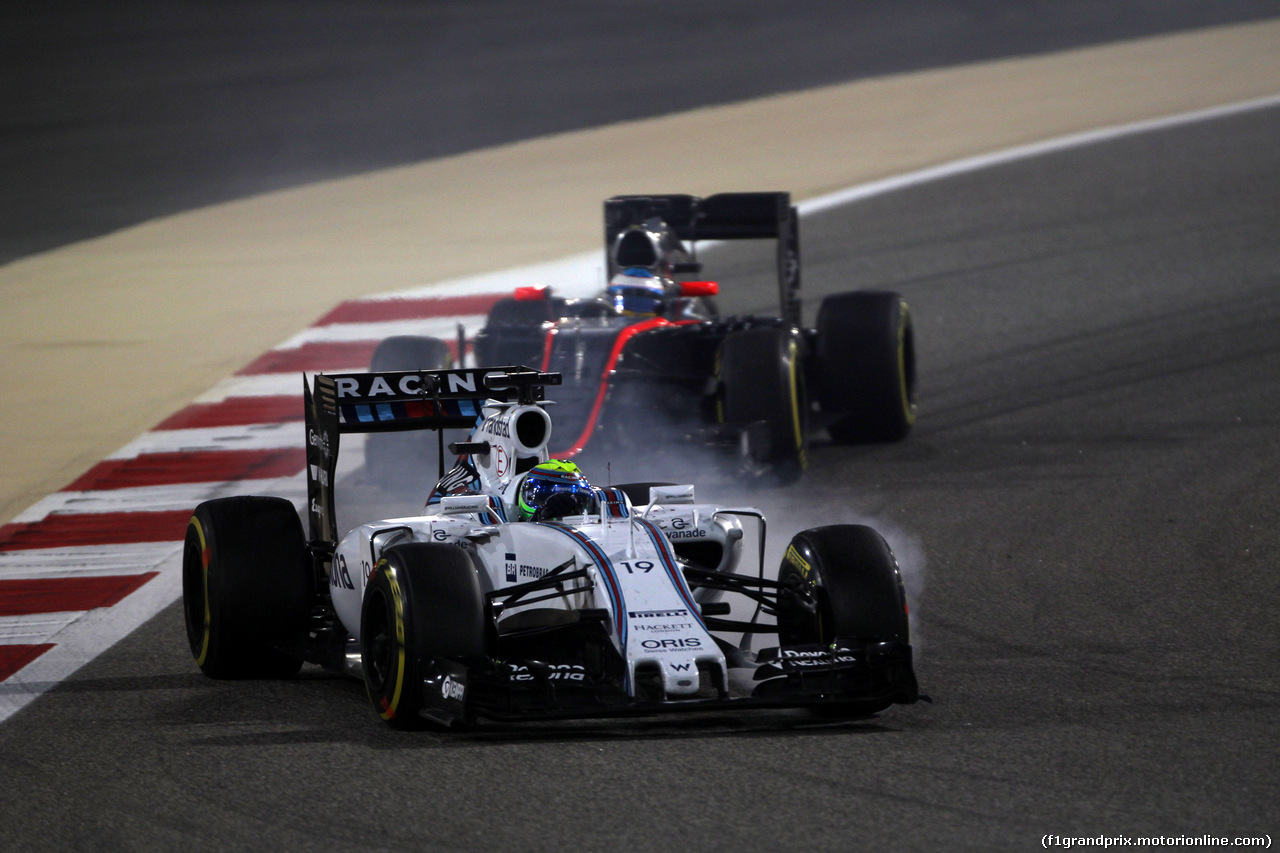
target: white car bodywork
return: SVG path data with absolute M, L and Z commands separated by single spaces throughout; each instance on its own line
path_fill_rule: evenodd
M 627 686 L 633 691 L 637 666 L 657 666 L 667 698 L 699 695 L 702 673 L 713 672 L 719 685 L 728 683 L 727 659 L 704 624 L 700 607 L 714 596 L 712 589 L 696 598 L 685 581 L 669 536 L 721 545 L 721 570 L 732 571 L 742 558 L 743 526 L 738 511 L 694 502 L 694 486 L 652 487 L 650 501 L 638 511 L 620 489 L 597 489 L 596 513 L 551 521 L 503 521 L 517 516 L 514 494 L 524 474 L 516 474 L 513 460 L 535 456 L 543 460 L 551 424 L 542 408 L 489 401 L 472 437 L 489 443 L 489 452 L 471 454 L 480 482 L 480 493 L 446 496 L 428 506 L 424 515 L 364 523 L 343 536 L 335 548 L 329 589 L 338 618 L 357 643 L 360 639 L 361 607 L 368 577 L 385 549 L 408 542 L 455 544 L 466 552 L 477 570 L 484 593 L 498 591 L 541 578 L 559 568 L 587 570 L 590 582 L 579 592 L 531 604 L 517 603 L 500 613 L 498 629 L 534 610 L 606 610 L 614 646 L 627 663 Z M 525 444 L 517 436 L 528 433 L 530 421 L 546 419 L 541 442 Z

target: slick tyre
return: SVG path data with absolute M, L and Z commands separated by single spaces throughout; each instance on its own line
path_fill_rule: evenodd
M 313 586 L 301 523 L 293 504 L 281 498 L 248 496 L 218 499 L 198 505 L 188 525 L 183 549 L 183 608 L 188 642 L 198 665 L 209 677 L 221 678 L 287 677 L 297 672 L 303 661 L 278 649 L 281 645 L 299 644 L 305 637 Z
M 840 443 L 898 441 L 908 436 L 916 418 L 916 364 L 913 327 L 907 304 L 897 293 L 884 291 L 857 291 L 825 297 L 817 315 L 814 369 L 818 400 L 822 411 L 832 417 L 827 426 L 832 439 Z
M 779 581 L 788 586 L 810 589 L 817 603 L 816 613 L 780 612 L 778 619 L 779 641 L 784 644 L 830 644 L 837 639 L 848 640 L 909 642 L 907 606 L 900 573 L 891 550 L 879 533 L 870 527 L 858 525 L 840 525 L 805 530 L 791 539 L 779 572 Z M 832 702 L 813 706 L 812 711 L 819 716 L 834 718 L 860 717 L 878 713 L 905 695 L 915 699 L 914 675 L 909 671 L 899 676 L 909 681 L 894 698 Z
M 422 483 L 431 479 L 437 453 L 435 432 L 430 431 L 408 431 L 395 433 L 374 433 L 365 438 L 365 463 L 368 474 L 378 482 L 407 482 Z M 452 354 L 444 341 L 433 336 L 391 336 L 379 344 L 372 357 L 370 368 L 372 372 L 448 369 L 452 363 Z
M 838 639 L 909 642 L 907 606 L 899 569 L 893 554 L 883 537 L 871 527 L 860 525 L 836 525 L 805 530 L 794 536 L 785 552 L 779 572 L 779 581 L 786 586 L 811 589 L 818 606 L 813 615 L 792 610 L 781 611 L 778 618 L 779 639 L 784 644 L 828 644 Z
M 668 482 L 639 482 L 623 484 L 613 487 L 625 493 L 633 506 L 644 506 L 649 504 L 651 487 L 661 487 L 675 485 Z
M 756 328 L 733 333 L 726 337 L 720 349 L 717 371 L 720 392 L 718 418 L 722 423 L 744 425 L 747 429 L 749 455 L 753 466 L 766 468 L 774 481 L 783 484 L 795 481 L 807 465 L 807 402 L 799 338 L 791 330 L 784 328 Z
M 476 336 L 474 345 L 477 363 L 487 365 L 515 364 L 536 367 L 541 367 L 545 340 L 544 324 L 555 320 L 564 301 L 555 299 L 523 300 L 507 297 L 497 301 L 490 310 L 485 325 Z
M 403 335 L 389 337 L 380 342 L 374 352 L 371 362 L 372 372 L 403 370 L 433 370 L 449 368 L 452 363 L 452 354 L 446 342 L 437 338 L 426 336 Z
M 432 543 L 412 543 L 390 548 L 374 567 L 365 592 L 361 617 L 361 656 L 366 690 L 376 713 L 393 728 L 416 729 L 423 725 L 423 681 L 438 660 L 448 659 L 456 661 L 479 658 L 486 654 L 489 634 L 479 579 L 466 554 L 457 546 Z

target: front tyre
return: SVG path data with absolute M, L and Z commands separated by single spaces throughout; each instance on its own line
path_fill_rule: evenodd
M 466 554 L 456 546 L 431 543 L 411 543 L 388 549 L 373 569 L 364 596 L 361 620 L 361 656 L 366 690 L 376 713 L 393 728 L 418 729 L 424 722 L 424 678 L 436 671 L 437 664 L 483 657 L 487 650 L 485 605 L 478 578 Z
M 900 441 L 908 435 L 916 418 L 916 364 L 913 327 L 908 306 L 899 294 L 886 291 L 857 291 L 825 297 L 820 305 L 816 322 L 815 376 L 819 402 L 823 412 L 833 416 L 827 429 L 837 443 Z
M 784 645 L 832 645 L 835 641 L 902 644 L 898 663 L 869 675 L 877 686 L 874 695 L 842 701 L 829 701 L 813 707 L 814 712 L 827 717 L 853 717 L 877 713 L 895 702 L 914 703 L 920 696 L 910 661 L 907 603 L 898 566 L 888 545 L 876 530 L 863 525 L 838 525 L 804 530 L 790 541 L 779 572 L 779 582 L 809 597 L 816 607 L 812 613 L 798 608 L 783 608 L 778 615 L 779 642 Z
M 198 665 L 209 677 L 222 678 L 285 677 L 297 672 L 303 661 L 279 650 L 278 646 L 304 638 L 313 586 L 301 523 L 292 502 L 276 497 L 245 496 L 206 501 L 197 507 L 188 525 L 183 550 L 183 611 L 189 645 Z
M 817 611 L 811 614 L 789 609 L 781 612 L 778 619 L 779 639 L 784 644 L 830 644 L 838 638 L 869 641 L 909 643 L 909 635 L 906 599 L 896 559 L 882 536 L 872 528 L 864 525 L 834 525 L 802 531 L 793 537 L 785 553 L 779 572 L 779 581 L 788 587 L 810 589 L 817 602 Z

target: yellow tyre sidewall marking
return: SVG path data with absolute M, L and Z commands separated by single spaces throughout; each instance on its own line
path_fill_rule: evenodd
M 794 440 L 802 470 L 807 467 L 807 455 L 805 450 L 804 431 L 801 419 L 799 391 L 797 376 L 798 348 L 794 336 L 788 343 L 789 379 L 789 388 Z
M 189 523 L 196 531 L 199 539 L 201 552 L 202 578 L 204 605 L 202 643 L 201 649 L 196 659 L 197 665 L 204 666 L 209 650 L 211 629 L 211 613 L 208 577 L 209 573 L 210 553 L 206 537 L 199 519 L 194 515 Z
M 397 655 L 397 669 L 393 694 L 385 709 L 380 710 L 380 715 L 385 721 L 395 718 L 403 689 L 406 662 L 404 609 L 402 592 L 395 573 L 387 566 L 384 570 L 387 578 L 393 601 Z
M 907 375 L 905 361 L 905 332 L 908 324 L 909 310 L 906 301 L 901 301 L 900 306 L 900 318 L 898 326 L 897 358 L 898 362 L 900 398 L 901 400 L 905 419 L 908 425 L 913 425 L 916 415 L 915 410 L 910 400 L 909 390 L 907 386 Z

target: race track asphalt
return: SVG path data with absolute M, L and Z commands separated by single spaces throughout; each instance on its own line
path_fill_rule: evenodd
M 1090 146 L 915 187 L 809 217 L 803 222 L 808 296 L 859 286 L 900 289 L 913 306 L 920 349 L 922 415 L 915 435 L 900 445 L 849 449 L 819 445 L 802 488 L 757 496 L 778 532 L 817 522 L 868 520 L 883 528 L 899 552 L 912 590 L 923 687 L 937 700 L 855 723 L 814 722 L 802 714 L 713 715 L 446 733 L 397 734 L 375 724 L 360 685 L 311 671 L 293 682 L 219 683 L 197 674 L 185 649 L 180 612 L 172 607 L 0 728 L 0 753 L 13 781 L 0 799 L 0 847 L 12 849 L 312 849 L 874 849 L 1027 849 L 1047 835 L 1276 835 L 1280 633 L 1270 612 L 1277 597 L 1276 425 L 1280 422 L 1280 299 L 1279 110 L 1272 109 Z M 744 275 L 733 291 L 746 307 L 766 304 L 770 283 Z

